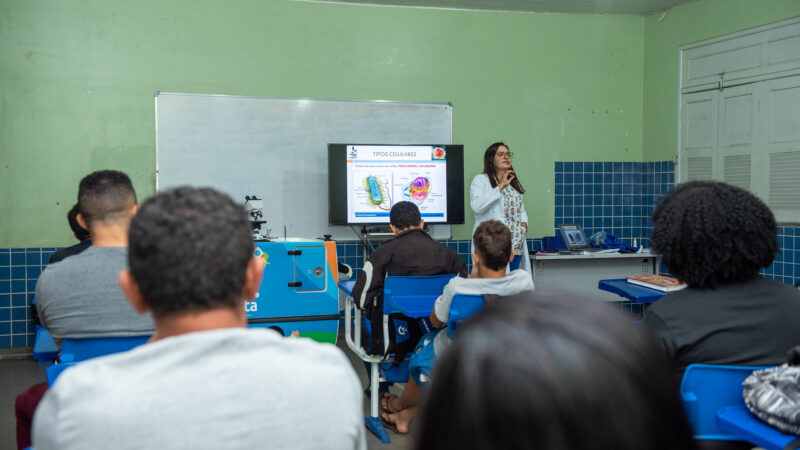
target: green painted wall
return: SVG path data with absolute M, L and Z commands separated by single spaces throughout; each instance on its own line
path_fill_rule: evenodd
M 643 161 L 672 160 L 677 152 L 679 64 L 679 46 L 736 32 L 800 15 L 800 1 L 794 0 L 702 0 L 673 8 L 661 23 L 657 21 L 659 14 L 646 17 L 644 23 L 644 97 L 643 120 Z
M 641 161 L 643 42 L 641 17 L 480 12 L 355 6 L 272 0 L 231 1 L 3 0 L 0 9 L 0 247 L 53 246 L 73 243 L 64 216 L 75 200 L 79 178 L 95 169 L 116 168 L 131 174 L 141 200 L 154 193 L 154 91 L 289 97 L 450 102 L 454 104 L 454 142 L 467 145 L 466 182 L 481 169 L 483 149 L 498 138 L 512 146 L 519 177 L 528 191 L 524 199 L 531 218 L 531 237 L 551 233 L 553 221 L 553 160 Z M 471 235 L 472 223 L 454 228 L 455 238 L 466 239 Z

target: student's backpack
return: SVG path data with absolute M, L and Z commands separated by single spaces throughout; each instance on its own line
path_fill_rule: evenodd
M 753 414 L 775 427 L 787 433 L 800 434 L 800 346 L 796 346 L 787 353 L 787 363 L 777 367 L 754 371 L 743 383 L 743 395 L 746 406 Z

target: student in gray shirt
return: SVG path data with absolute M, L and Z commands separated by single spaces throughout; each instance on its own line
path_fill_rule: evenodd
M 457 294 L 493 294 L 506 296 L 534 290 L 533 280 L 527 271 L 517 270 L 506 273 L 507 265 L 513 258 L 511 233 L 507 226 L 496 220 L 482 222 L 476 229 L 473 238 L 476 250 L 473 256 L 474 266 L 469 278 L 453 278 L 445 287 L 443 293 L 436 301 L 430 319 L 436 330 L 423 336 L 411 357 L 409 368 L 410 376 L 403 393 L 400 397 L 386 393 L 380 401 L 385 412 L 380 416 L 386 425 L 395 427 L 398 433 L 407 433 L 410 422 L 416 417 L 418 404 L 421 396 L 421 385 L 428 382 L 428 374 L 436 359 L 451 342 L 443 328 L 449 317 L 449 311 L 453 296 Z
M 130 221 L 138 208 L 136 197 L 130 178 L 120 171 L 103 170 L 88 175 L 81 180 L 79 187 L 77 220 L 80 225 L 88 229 L 92 237 L 92 246 L 80 253 L 48 266 L 39 278 L 36 288 L 37 307 L 41 323 L 48 330 L 59 348 L 64 337 L 76 338 L 148 335 L 152 333 L 154 325 L 150 315 L 138 315 L 127 301 L 118 283 L 119 273 L 128 266 L 126 261 L 128 240 L 127 234 Z
M 128 449 L 154 448 L 229 449 L 269 448 L 274 449 L 365 449 L 365 442 L 360 384 L 345 355 L 337 347 L 301 338 L 285 338 L 266 328 L 247 329 L 244 301 L 256 296 L 264 269 L 261 259 L 255 258 L 247 213 L 227 196 L 209 188 L 199 189 L 185 187 L 159 194 L 145 202 L 130 226 L 129 268 L 120 274 L 120 285 L 133 306 L 138 312 L 152 311 L 157 328 L 150 342 L 133 350 L 87 361 L 65 371 L 42 401 L 33 422 L 33 443 L 36 450 L 99 448 Z
M 79 338 L 148 335 L 153 334 L 154 324 L 150 315 L 138 315 L 127 301 L 118 284 L 119 273 L 127 266 L 127 233 L 131 218 L 138 208 L 135 192 L 129 177 L 120 171 L 103 170 L 86 175 L 79 184 L 76 220 L 80 226 L 89 230 L 91 246 L 79 254 L 49 265 L 38 279 L 36 289 L 37 311 L 40 322 L 48 330 L 59 348 L 63 338 Z M 33 414 L 47 387 L 47 383 L 39 383 L 23 391 L 15 400 L 18 448 L 30 446 L 30 427 Z

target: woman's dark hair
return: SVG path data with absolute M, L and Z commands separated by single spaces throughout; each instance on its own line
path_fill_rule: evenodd
M 758 198 L 745 190 L 722 182 L 710 181 L 691 181 L 675 187 L 662 198 L 656 207 L 652 217 L 654 227 L 651 242 L 653 250 L 662 255 L 662 262 L 672 274 L 692 287 L 711 288 L 721 283 L 741 282 L 754 278 L 761 268 L 771 265 L 778 248 L 776 221 L 770 209 Z
M 537 290 L 491 303 L 462 329 L 437 364 L 429 390 L 425 396 L 416 449 L 575 449 L 668 450 L 693 448 L 691 432 L 680 403 L 677 383 L 667 357 L 645 330 L 634 325 L 629 318 L 602 302 Z
M 484 169 L 483 173 L 488 175 L 491 186 L 495 188 L 498 184 L 495 175 L 494 158 L 500 146 L 503 146 L 510 150 L 508 146 L 502 142 L 495 142 L 488 147 L 484 155 Z M 526 192 L 520 183 L 515 171 L 515 176 L 510 185 L 520 193 Z M 511 167 L 513 170 L 513 165 Z

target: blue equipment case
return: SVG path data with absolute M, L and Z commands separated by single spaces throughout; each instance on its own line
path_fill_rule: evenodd
M 245 303 L 245 308 L 249 327 L 262 327 L 273 328 L 288 337 L 294 331 L 298 331 L 301 337 L 307 337 L 317 341 L 335 344 L 337 339 L 339 318 L 338 303 L 338 266 L 335 242 L 304 239 L 289 238 L 270 242 L 256 242 L 255 255 L 261 259 L 264 265 L 263 279 L 256 298 Z

